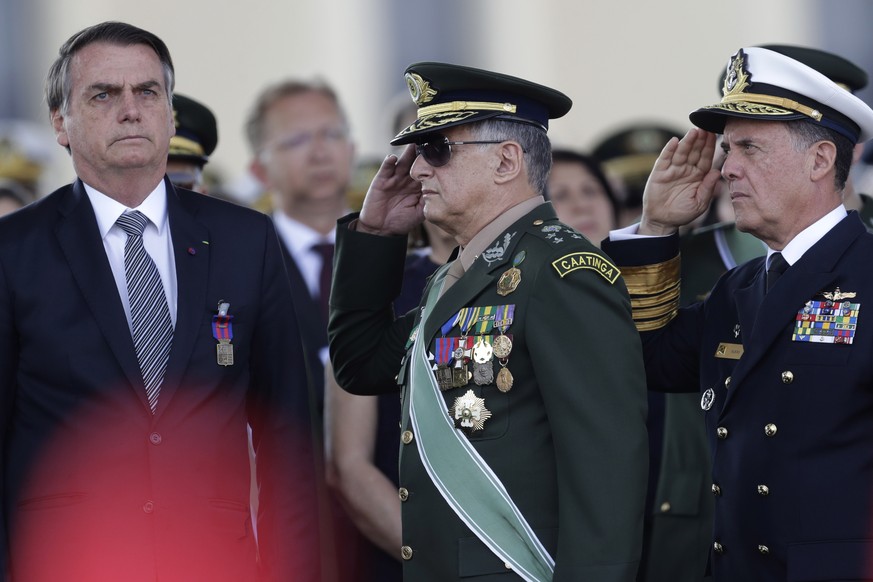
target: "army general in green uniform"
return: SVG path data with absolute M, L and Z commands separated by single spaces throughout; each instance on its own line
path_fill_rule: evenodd
M 401 391 L 403 412 L 400 433 L 400 498 L 402 503 L 404 580 L 417 581 L 481 580 L 634 581 L 638 569 L 647 471 L 646 396 L 640 342 L 633 324 L 627 291 L 620 273 L 607 256 L 576 231 L 558 221 L 550 204 L 542 197 L 551 162 L 547 120 L 565 115 L 572 102 L 558 91 L 514 77 L 443 63 L 418 63 L 407 68 L 406 77 L 419 118 L 391 142 L 409 145 L 401 156 L 388 155 L 369 189 L 361 212 L 339 222 L 329 330 L 331 356 L 340 386 L 353 393 L 374 393 L 393 383 Z M 400 290 L 407 233 L 426 218 L 453 235 L 460 245 L 457 256 L 430 279 L 419 307 L 407 314 L 394 314 L 390 305 Z

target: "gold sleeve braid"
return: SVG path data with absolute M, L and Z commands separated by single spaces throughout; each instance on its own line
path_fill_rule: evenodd
M 630 295 L 634 320 L 638 331 L 651 331 L 665 326 L 676 316 L 679 304 L 681 258 L 677 256 L 667 261 L 656 264 L 637 267 L 622 267 L 622 274 Z

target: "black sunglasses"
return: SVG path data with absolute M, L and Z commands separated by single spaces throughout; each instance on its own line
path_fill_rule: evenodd
M 452 150 L 452 146 L 460 145 L 483 144 L 496 144 L 501 143 L 506 140 L 494 141 L 458 141 L 452 142 L 446 137 L 439 134 L 435 134 L 432 141 L 416 144 L 416 149 L 417 155 L 422 156 L 427 163 L 433 167 L 440 167 L 445 165 L 450 161 Z

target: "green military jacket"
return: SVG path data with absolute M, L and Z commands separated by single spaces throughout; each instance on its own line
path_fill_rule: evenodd
M 513 345 L 507 359 L 490 361 L 494 380 L 480 385 L 471 377 L 466 384 L 444 387 L 442 414 L 452 414 L 460 399 L 471 392 L 491 415 L 475 430 L 459 428 L 503 485 L 555 562 L 554 581 L 633 582 L 637 576 L 647 472 L 646 391 L 641 350 L 624 281 L 609 259 L 579 233 L 558 222 L 550 204 L 543 204 L 508 228 L 437 301 L 428 320 L 421 322 L 422 307 L 407 314 L 392 314 L 391 302 L 398 292 L 405 248 L 404 238 L 379 237 L 348 230 L 346 218 L 339 223 L 329 330 L 331 356 L 339 384 L 353 393 L 377 393 L 393 380 L 402 391 L 403 415 L 399 437 L 403 538 L 404 579 L 416 582 L 441 582 L 470 579 L 480 582 L 520 579 L 456 516 L 427 473 L 409 417 L 410 391 L 423 388 L 409 384 L 408 354 L 411 336 L 423 341 L 439 368 L 441 341 L 465 335 L 452 323 L 463 308 L 483 308 L 481 313 L 512 310 L 511 322 L 505 329 L 486 332 L 510 336 Z M 514 377 L 510 389 L 497 387 L 497 378 L 503 367 Z M 480 332 L 473 323 L 466 336 L 486 335 Z M 516 284 L 507 273 L 518 268 Z

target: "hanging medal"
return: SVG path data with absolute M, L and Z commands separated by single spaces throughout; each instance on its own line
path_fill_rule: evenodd
M 498 306 L 494 324 L 494 328 L 498 330 L 501 334 L 495 336 L 493 343 L 493 353 L 501 368 L 497 374 L 496 385 L 501 392 L 508 392 L 512 387 L 514 379 L 507 366 L 509 357 L 513 346 L 511 336 L 506 333 L 513 321 L 515 304 Z
M 447 390 L 453 387 L 453 373 L 450 364 L 458 338 L 450 337 L 441 337 L 436 339 L 435 349 L 434 353 L 437 366 L 435 373 L 438 385 L 441 391 Z
M 212 319 L 212 328 L 214 337 L 218 342 L 217 347 L 217 364 L 221 366 L 230 366 L 234 364 L 234 359 L 233 346 L 231 342 L 233 338 L 232 323 L 233 316 L 228 315 L 230 303 L 221 301 L 218 306 L 218 313 Z
M 469 363 L 473 346 L 473 338 L 468 336 L 471 325 L 478 319 L 481 307 L 465 307 L 459 311 L 457 316 L 456 321 L 461 331 L 461 335 L 454 350 L 453 381 L 453 387 L 461 387 L 467 385 L 473 374 L 469 370 Z
M 497 284 L 497 293 L 503 297 L 515 291 L 521 281 L 521 271 L 518 267 L 524 259 L 527 254 L 522 250 L 514 256 L 512 263 L 512 267 L 503 273 L 500 277 Z
M 487 385 L 494 383 L 494 374 L 492 360 L 493 355 L 492 338 L 489 334 L 493 328 L 496 307 L 492 306 L 481 306 L 473 323 L 473 330 L 476 335 L 471 355 L 474 381 L 477 385 Z
M 493 367 L 491 363 L 493 355 L 493 349 L 491 343 L 492 336 L 488 335 L 478 335 L 472 351 L 473 369 L 473 380 L 478 385 L 487 385 L 494 382 L 494 376 Z

